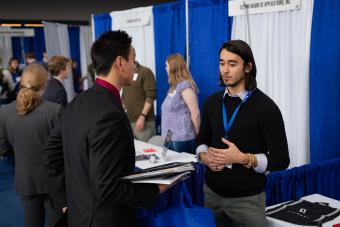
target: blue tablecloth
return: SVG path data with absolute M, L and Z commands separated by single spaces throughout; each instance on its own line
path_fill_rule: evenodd
M 176 185 L 160 195 L 160 196 L 154 207 L 151 209 L 137 208 L 137 219 L 142 219 L 149 215 L 152 215 L 160 213 L 172 206 L 173 203 L 177 204 L 178 203 L 180 191 L 182 190 L 183 186 L 181 183 Z M 200 206 L 204 206 L 204 194 L 203 190 L 204 178 L 204 166 L 199 163 L 195 163 L 195 171 L 191 173 L 190 177 L 184 181 L 190 193 L 193 204 Z

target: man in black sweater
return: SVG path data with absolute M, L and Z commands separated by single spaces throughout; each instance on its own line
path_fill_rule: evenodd
M 227 88 L 211 95 L 205 102 L 202 121 L 200 131 L 197 139 L 198 145 L 196 152 L 199 158 L 208 168 L 206 174 L 206 185 L 204 185 L 205 197 L 205 205 L 214 211 L 217 226 L 228 226 L 228 219 L 238 226 L 261 227 L 266 226 L 265 213 L 265 196 L 264 189 L 266 181 L 265 172 L 286 169 L 289 164 L 289 154 L 283 119 L 280 111 L 276 104 L 270 98 L 257 88 L 256 79 L 256 66 L 252 52 L 248 44 L 240 40 L 233 40 L 223 44 L 220 50 L 220 62 L 219 66 L 221 83 Z

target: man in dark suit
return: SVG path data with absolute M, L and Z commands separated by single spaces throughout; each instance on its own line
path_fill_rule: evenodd
M 53 56 L 50 60 L 48 64 L 48 69 L 52 77 L 49 81 L 47 87 L 46 91 L 43 97 L 47 100 L 55 103 L 63 105 L 64 107 L 68 104 L 67 98 L 67 94 L 63 84 L 63 81 L 68 78 L 68 77 L 71 73 L 71 60 L 65 57 L 61 56 Z
M 119 91 L 122 86 L 131 84 L 133 80 L 135 55 L 131 42 L 131 38 L 123 31 L 110 31 L 102 35 L 93 45 L 91 51 L 91 56 L 94 68 L 98 76 L 94 86 L 76 97 L 66 108 L 62 121 L 57 130 L 53 131 L 45 148 L 45 162 L 49 168 L 48 175 L 48 184 L 55 207 L 68 207 L 68 222 L 70 227 L 87 226 L 109 227 L 116 226 L 136 226 L 134 207 L 151 206 L 160 193 L 168 188 L 164 185 L 142 184 L 133 184 L 127 181 L 121 180 L 121 176 L 134 171 L 135 165 L 135 154 L 133 134 L 130 124 L 122 106 Z M 63 190 L 66 183 L 66 196 Z

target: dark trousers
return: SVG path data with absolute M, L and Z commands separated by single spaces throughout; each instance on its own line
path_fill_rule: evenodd
M 50 227 L 54 226 L 62 216 L 62 212 L 61 209 L 56 210 L 52 208 L 51 202 L 48 195 L 44 194 L 43 195 L 25 196 L 21 196 L 23 205 L 24 215 L 24 226 L 27 227 L 44 227 L 45 220 L 45 216 L 47 221 L 47 226 Z

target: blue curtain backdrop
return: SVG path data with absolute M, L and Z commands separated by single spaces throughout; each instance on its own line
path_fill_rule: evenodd
M 24 50 L 25 53 L 32 52 L 34 52 L 36 60 L 38 61 L 42 60 L 43 56 L 43 52 L 45 51 L 45 39 L 44 32 L 42 27 L 36 27 L 38 28 L 33 28 L 35 33 L 35 37 L 27 37 L 23 38 Z M 23 55 L 22 57 L 21 48 L 21 42 L 19 37 L 13 37 L 12 40 L 12 50 L 13 56 L 19 59 L 20 63 L 26 63 L 24 62 L 25 60 Z
M 99 38 L 101 34 L 107 31 L 110 31 L 112 26 L 112 21 L 111 17 L 109 13 L 103 13 L 105 14 L 94 15 L 93 18 L 94 27 L 95 39 Z
M 78 75 L 81 75 L 80 68 L 81 70 L 80 53 L 80 39 L 79 34 L 80 36 L 80 30 L 79 26 L 70 26 L 68 27 L 69 41 L 71 58 L 77 62 L 78 64 L 76 71 Z
M 304 196 L 315 194 L 320 194 L 340 201 L 340 192 L 339 188 L 340 176 L 340 158 L 316 164 L 302 165 L 304 166 L 297 167 L 283 171 L 274 172 L 267 175 L 266 192 L 266 202 L 268 206 L 292 200 L 296 200 Z
M 222 89 L 219 85 L 219 50 L 222 44 L 230 39 L 231 31 L 231 18 L 228 17 L 228 0 L 191 0 L 189 3 L 189 31 L 190 70 L 200 91 L 199 96 L 200 107 L 204 103 L 205 99 L 215 91 Z
M 310 64 L 310 141 L 311 163 L 319 162 L 340 157 L 340 119 L 339 115 L 340 111 L 340 94 L 339 90 L 340 78 L 340 37 L 340 1 L 334 1 L 314 0 L 313 20 L 312 25 Z
M 167 74 L 165 68 L 165 62 L 168 55 L 174 53 L 180 53 L 185 57 L 186 44 L 185 37 L 185 6 L 184 1 L 180 1 L 182 2 L 177 2 L 159 5 L 153 7 L 154 23 L 155 50 L 156 68 L 157 96 L 157 115 L 160 116 L 161 114 L 161 105 L 166 95 L 169 88 L 168 79 Z

